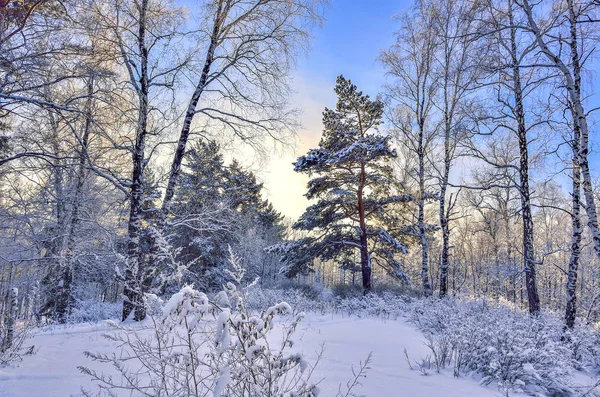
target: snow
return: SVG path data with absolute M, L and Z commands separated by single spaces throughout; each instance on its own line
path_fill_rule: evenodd
M 213 392 L 213 396 L 216 397 L 220 397 L 223 393 L 227 384 L 230 380 L 230 372 L 228 368 L 224 368 L 220 371 L 220 375 L 217 381 Z
M 313 377 L 314 382 L 323 379 L 319 386 L 321 396 L 335 396 L 340 384 L 344 385 L 352 376 L 352 370 L 372 352 L 372 363 L 366 379 L 362 380 L 363 387 L 355 392 L 360 395 L 381 397 L 401 395 L 415 397 L 445 396 L 450 397 L 490 397 L 500 395 L 494 388 L 481 386 L 475 379 L 454 378 L 451 371 L 444 371 L 439 374 L 431 369 L 426 377 L 416 368 L 414 362 L 430 354 L 424 343 L 424 337 L 415 327 L 401 320 L 394 321 L 369 318 L 344 317 L 339 315 L 320 315 L 309 313 L 302 322 L 294 338 L 294 349 L 302 353 L 309 364 L 314 364 L 323 344 L 325 349 Z M 32 342 L 39 349 L 35 355 L 26 357 L 17 367 L 0 368 L 0 397 L 38 397 L 42 391 L 45 397 L 60 397 L 79 395 L 81 386 L 89 390 L 94 390 L 89 377 L 80 373 L 76 367 L 85 366 L 108 373 L 111 368 L 91 361 L 83 355 L 84 351 L 111 353 L 116 350 L 114 344 L 102 337 L 102 333 L 115 332 L 106 323 L 55 328 L 37 333 Z M 413 371 L 409 368 L 404 355 L 405 347 L 413 364 Z

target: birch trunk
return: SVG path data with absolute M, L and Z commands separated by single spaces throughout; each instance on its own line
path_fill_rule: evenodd
M 451 126 L 451 120 L 452 116 L 450 112 L 450 108 L 448 102 L 448 88 L 445 81 L 444 94 L 444 167 L 442 173 L 439 202 L 439 210 L 440 226 L 442 234 L 442 247 L 440 265 L 440 279 L 439 294 L 441 298 L 447 295 L 447 272 L 449 264 L 449 222 L 447 214 L 446 201 L 446 195 L 449 179 L 449 174 L 452 160 L 450 152 Z M 446 67 L 445 79 L 447 82 L 448 74 L 448 70 Z
M 567 92 L 570 110 L 573 120 L 573 128 L 578 130 L 580 136 L 578 162 L 582 178 L 581 184 L 585 200 L 585 208 L 588 219 L 588 223 L 592 236 L 595 253 L 600 260 L 600 234 L 597 211 L 593 190 L 593 186 L 588 157 L 589 153 L 589 131 L 586 112 L 584 108 L 581 93 L 581 77 L 582 72 L 581 55 L 577 44 L 581 39 L 577 32 L 578 18 L 575 12 L 573 0 L 566 0 L 568 11 L 567 19 L 569 24 L 570 37 L 567 39 L 570 51 L 570 65 L 565 64 L 558 54 L 551 49 L 545 40 L 542 32 L 534 18 L 532 8 L 528 0 L 523 0 L 522 7 L 525 12 L 530 27 L 542 52 L 555 67 L 560 71 L 564 78 L 563 82 Z
M 11 348 L 13 343 L 14 335 L 14 328 L 16 321 L 17 310 L 18 296 L 18 288 L 11 288 L 9 293 L 8 299 L 9 305 L 7 313 L 5 326 L 6 328 L 6 333 L 2 342 L 2 351 L 4 352 Z
M 425 222 L 425 168 L 424 159 L 425 155 L 424 142 L 424 128 L 423 123 L 419 123 L 418 152 L 418 161 L 419 165 L 418 170 L 419 197 L 418 210 L 418 224 L 421 249 L 421 275 L 422 287 L 426 295 L 431 294 L 431 285 L 429 277 L 429 256 L 427 236 L 427 228 Z
M 130 212 L 128 225 L 127 263 L 125 275 L 124 297 L 122 319 L 124 320 L 135 310 L 134 320 L 142 320 L 145 316 L 145 305 L 138 277 L 140 273 L 139 264 L 139 248 L 141 225 L 141 218 L 143 199 L 143 175 L 145 164 L 145 148 L 149 108 L 148 95 L 149 88 L 148 53 L 146 46 L 146 31 L 148 0 L 142 0 L 139 9 L 138 32 L 138 47 L 140 55 L 140 68 L 139 85 L 137 89 L 138 101 L 138 115 L 135 144 L 132 154 L 132 162 L 133 166 L 131 183 L 130 202 Z
M 571 251 L 567 278 L 566 291 L 565 323 L 568 328 L 573 328 L 575 322 L 577 310 L 577 297 L 576 292 L 579 262 L 581 253 L 582 230 L 580 204 L 581 182 L 581 172 L 579 166 L 579 144 L 580 138 L 577 128 L 574 129 L 572 148 L 573 153 L 572 164 L 572 211 L 571 215 L 572 223 L 572 234 Z
M 167 217 L 169 214 L 177 182 L 190 133 L 192 123 L 196 114 L 196 109 L 199 101 L 207 85 L 209 77 L 214 60 L 215 51 L 218 45 L 221 34 L 222 27 L 230 7 L 224 0 L 219 0 L 217 7 L 217 11 L 213 23 L 213 27 L 210 38 L 210 43 L 205 58 L 204 64 L 199 81 L 193 93 L 187 108 L 180 134 L 177 146 L 170 169 L 168 182 L 161 209 L 161 213 L 158 222 L 158 227 L 160 233 L 164 227 Z
M 511 26 L 510 32 L 511 42 L 512 79 L 515 104 L 513 111 L 517 124 L 517 136 L 520 154 L 520 159 L 518 168 L 520 185 L 519 190 L 521 201 L 521 211 L 523 227 L 523 249 L 525 280 L 528 298 L 529 312 L 536 315 L 540 310 L 540 302 L 537 288 L 536 273 L 536 266 L 533 239 L 533 222 L 531 210 L 531 204 L 529 182 L 529 160 L 527 130 L 523 100 L 523 90 L 521 79 L 519 60 L 517 53 L 516 28 L 514 26 L 514 19 L 512 11 L 512 0 L 509 3 L 509 15 Z

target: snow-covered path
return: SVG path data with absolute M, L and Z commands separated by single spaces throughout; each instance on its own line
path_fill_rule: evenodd
M 345 384 L 351 376 L 351 366 L 366 358 L 369 352 L 373 352 L 371 368 L 358 393 L 371 397 L 434 397 L 438 396 L 459 397 L 485 397 L 500 396 L 499 391 L 481 386 L 473 379 L 455 379 L 449 371 L 439 374 L 432 370 L 429 376 L 422 376 L 418 370 L 410 370 L 404 356 L 405 347 L 412 359 L 416 360 L 429 354 L 420 332 L 402 320 L 394 321 L 384 321 L 372 318 L 361 318 L 311 314 L 306 317 L 296 336 L 296 348 L 304 352 L 311 363 L 316 357 L 321 345 L 325 344 L 325 351 L 315 373 L 315 379 L 323 379 L 320 386 L 322 396 L 334 397 L 340 383 Z M 0 369 L 0 397 L 65 397 L 79 394 L 81 385 L 89 390 L 93 389 L 90 380 L 78 371 L 76 367 L 82 365 L 97 369 L 109 369 L 95 364 L 83 355 L 83 351 L 111 352 L 111 344 L 101 336 L 108 328 L 104 325 L 79 325 L 40 333 L 32 340 L 39 350 L 36 355 L 27 357 L 18 367 Z
M 325 378 L 320 386 L 324 396 L 335 396 L 339 383 L 345 384 L 351 376 L 351 365 L 357 366 L 360 360 L 364 359 L 372 352 L 372 364 L 366 378 L 362 382 L 363 386 L 358 392 L 370 397 L 435 397 L 439 396 L 458 397 L 488 397 L 501 395 L 496 390 L 481 386 L 472 379 L 458 379 L 453 377 L 451 371 L 439 374 L 432 370 L 428 376 L 421 375 L 418 369 L 410 370 L 406 361 L 404 353 L 404 347 L 413 361 L 430 354 L 427 348 L 423 345 L 424 337 L 417 329 L 401 320 L 384 321 L 372 318 L 353 318 L 334 316 L 308 316 L 303 332 L 299 333 L 302 350 L 311 359 L 316 356 L 314 352 L 324 342 L 325 351 L 315 373 L 318 378 Z

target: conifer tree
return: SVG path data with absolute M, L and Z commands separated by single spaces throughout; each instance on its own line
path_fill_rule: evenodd
M 306 155 L 299 157 L 295 164 L 295 171 L 307 174 L 313 178 L 308 182 L 308 192 L 304 195 L 310 200 L 316 200 L 292 227 L 311 232 L 308 237 L 276 246 L 271 249 L 281 253 L 287 276 L 310 272 L 310 264 L 314 258 L 344 262 L 354 250 L 359 250 L 364 293 L 371 291 L 372 267 L 374 263 L 383 267 L 392 275 L 409 281 L 395 258 L 397 253 L 407 253 L 407 248 L 402 241 L 404 228 L 399 218 L 405 203 L 411 201 L 411 196 L 400 194 L 403 189 L 394 179 L 389 160 L 397 156 L 395 150 L 390 147 L 390 138 L 378 132 L 378 126 L 382 123 L 383 103 L 379 100 L 371 100 L 368 95 L 363 95 L 351 81 L 339 75 L 335 89 L 338 99 L 335 110 L 325 109 L 323 116 L 324 131 L 318 148 L 310 150 Z
M 240 252 L 246 266 L 254 269 L 263 265 L 258 263 L 270 254 L 264 252 L 263 247 L 280 241 L 283 233 L 282 217 L 267 200 L 262 199 L 261 193 L 263 186 L 252 172 L 246 170 L 235 158 L 227 165 L 219 144 L 211 140 L 200 142 L 187 152 L 180 185 L 177 190 L 172 209 L 173 218 L 169 232 L 173 246 L 180 250 L 178 260 L 188 266 L 186 281 L 195 283 L 209 289 L 221 287 L 223 280 L 223 264 L 227 263 L 230 248 Z M 249 268 L 248 277 L 257 277 L 257 272 Z M 249 236 L 253 239 L 249 242 L 243 241 Z

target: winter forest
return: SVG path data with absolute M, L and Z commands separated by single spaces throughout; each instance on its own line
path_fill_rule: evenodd
M 593 0 L 0 0 L 0 397 L 56 396 L 243 397 L 458 396 L 600 396 L 600 161 L 598 145 L 600 2 Z

